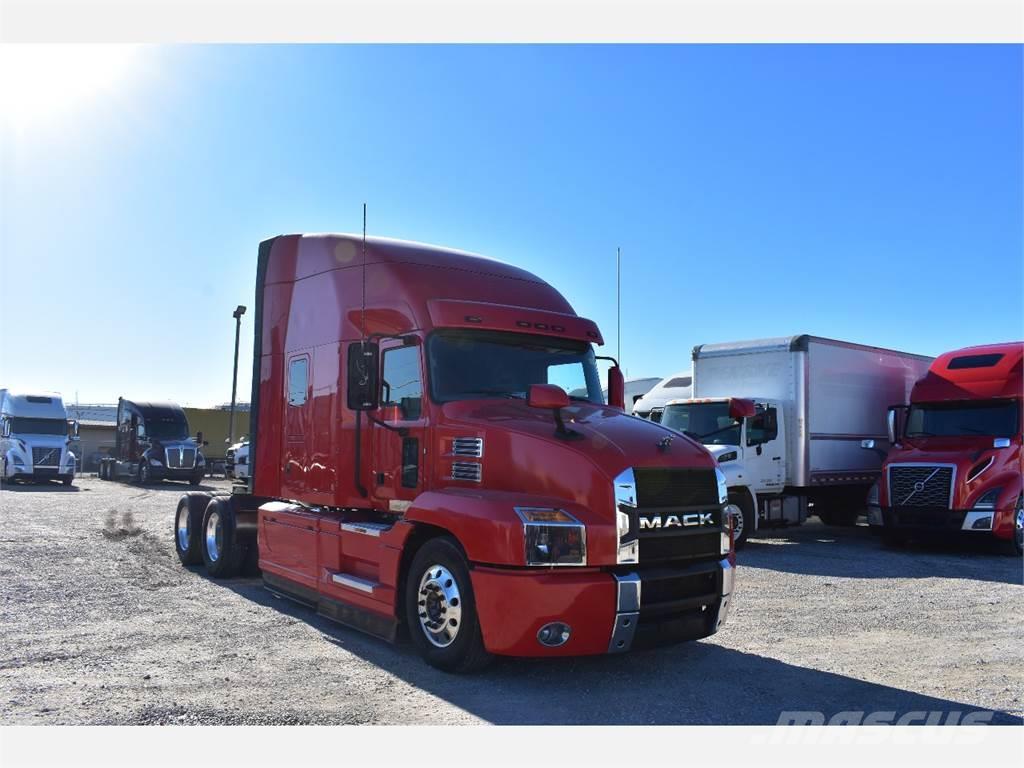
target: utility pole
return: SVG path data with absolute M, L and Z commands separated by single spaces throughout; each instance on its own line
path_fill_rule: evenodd
M 617 353 L 616 358 L 620 367 L 622 363 L 621 356 L 621 257 L 620 248 L 617 247 L 616 257 L 617 279 L 617 298 L 616 302 L 617 312 Z
M 231 401 L 229 424 L 229 445 L 233 445 L 235 441 L 234 423 L 235 417 L 238 361 L 240 326 L 240 321 L 242 316 L 246 310 L 246 306 L 238 305 L 232 316 L 236 319 L 236 329 L 234 349 L 234 362 Z

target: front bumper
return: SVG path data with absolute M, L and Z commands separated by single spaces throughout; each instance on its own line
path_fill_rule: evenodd
M 164 466 L 157 466 L 150 463 L 150 474 L 153 480 L 157 481 L 162 480 L 187 481 L 197 476 L 202 476 L 205 470 L 203 466 L 191 468 L 168 468 Z
M 907 508 L 869 507 L 868 520 L 869 525 L 881 526 L 889 529 L 920 533 L 950 533 L 958 531 L 992 533 L 994 528 L 1002 529 L 1009 526 L 1000 524 L 1001 520 L 1010 520 L 1014 509 L 994 510 L 953 510 L 942 508 Z
M 594 569 L 512 569 L 477 566 L 472 571 L 472 583 L 485 647 L 493 654 L 519 656 L 569 656 L 624 652 L 634 648 L 656 646 L 703 638 L 715 633 L 725 621 L 731 601 L 735 570 L 726 558 L 719 561 L 692 564 L 684 567 L 642 568 L 621 565 L 613 571 Z M 536 635 L 549 622 L 562 622 L 572 628 L 569 640 L 559 647 L 542 646 Z

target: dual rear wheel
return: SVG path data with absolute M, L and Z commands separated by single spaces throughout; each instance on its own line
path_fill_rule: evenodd
M 175 548 L 182 564 L 188 566 L 203 564 L 211 577 L 217 579 L 231 578 L 242 572 L 249 574 L 257 569 L 257 550 L 256 543 L 240 536 L 234 507 L 228 497 L 213 497 L 201 492 L 188 492 L 180 498 L 175 517 L 174 526 Z

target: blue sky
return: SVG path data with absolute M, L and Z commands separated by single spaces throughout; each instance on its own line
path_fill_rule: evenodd
M 2 275 L 0 385 L 61 390 L 67 399 L 110 402 L 120 395 L 202 405 L 229 400 L 234 306 L 246 303 L 239 383 L 240 399 L 248 399 L 256 248 L 260 239 L 283 232 L 360 230 L 362 202 L 369 203 L 369 233 L 441 243 L 494 256 L 531 270 L 559 288 L 580 314 L 596 319 L 615 352 L 615 247 L 623 247 L 622 358 L 629 377 L 665 375 L 687 367 L 694 344 L 805 332 L 922 353 L 1023 337 L 1022 48 L 1018 46 L 702 46 L 184 46 L 141 49 L 122 78 L 17 130 L 5 122 L 0 163 Z

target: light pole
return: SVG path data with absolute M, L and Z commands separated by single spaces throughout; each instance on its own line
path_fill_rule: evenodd
M 240 324 L 241 317 L 246 311 L 246 306 L 238 305 L 232 316 L 236 319 L 236 329 L 234 351 L 234 360 L 232 390 L 229 424 L 229 445 L 233 445 L 235 441 L 234 422 L 236 403 L 236 396 Z

